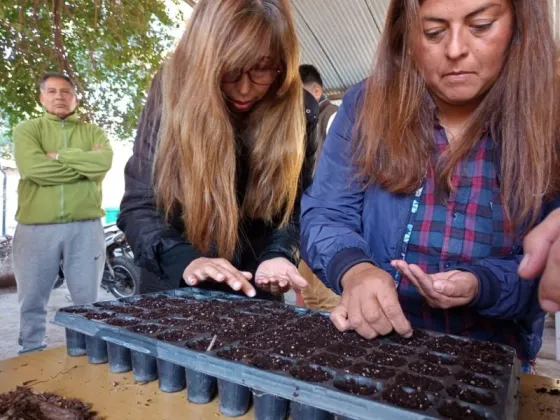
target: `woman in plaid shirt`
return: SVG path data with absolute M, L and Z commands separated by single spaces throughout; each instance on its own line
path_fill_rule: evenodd
M 555 67 L 558 57 L 550 26 L 547 0 L 392 0 L 372 77 L 349 90 L 327 137 L 313 183 L 303 197 L 301 227 L 303 257 L 325 284 L 341 295 L 341 304 L 332 312 L 331 319 L 340 330 L 353 329 L 368 339 L 394 331 L 408 338 L 416 327 L 514 345 L 521 361 L 533 361 L 541 345 L 544 314 L 538 303 L 538 281 L 522 280 L 517 274 L 523 251 L 523 235 L 547 213 L 560 192 L 559 178 L 560 90 Z

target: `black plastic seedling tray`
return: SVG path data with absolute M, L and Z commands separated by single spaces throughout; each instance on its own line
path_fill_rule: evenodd
M 140 382 L 158 381 L 163 392 L 178 392 L 186 387 L 189 401 L 204 404 L 212 400 L 218 393 L 221 413 L 234 417 L 246 413 L 253 400 L 256 419 L 285 419 L 290 412 L 293 420 L 346 419 L 424 419 L 435 418 L 511 420 L 517 417 L 519 363 L 512 348 L 418 329 L 410 340 L 395 336 L 369 341 L 353 333 L 339 333 L 325 314 L 275 302 L 247 299 L 237 295 L 191 288 L 165 292 L 63 309 L 56 314 L 54 322 L 67 328 L 67 351 L 70 356 L 86 355 L 91 363 L 108 363 L 112 372 L 133 371 L 134 379 Z

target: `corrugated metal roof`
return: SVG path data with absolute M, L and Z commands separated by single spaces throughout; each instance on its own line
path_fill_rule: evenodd
M 370 72 L 377 43 L 384 24 L 387 11 L 390 0 L 292 0 L 297 31 L 301 49 L 301 63 L 315 65 L 320 71 L 328 94 L 333 95 L 344 91 L 367 76 Z M 560 41 L 560 0 L 549 0 L 556 40 Z M 191 5 L 198 0 L 183 0 Z
M 376 47 L 386 16 L 389 0 L 292 0 L 297 31 L 301 47 L 301 62 L 307 64 L 312 64 L 317 67 L 322 76 L 325 88 L 329 94 L 342 92 L 367 76 L 371 68 Z

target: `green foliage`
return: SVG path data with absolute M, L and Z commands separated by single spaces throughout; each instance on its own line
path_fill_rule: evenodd
M 19 121 L 39 115 L 43 112 L 38 103 L 38 80 L 45 71 L 56 71 L 65 72 L 75 80 L 81 103 L 79 111 L 83 117 L 100 125 L 110 134 L 125 141 L 132 137 L 151 77 L 159 67 L 173 43 L 172 30 L 180 25 L 181 17 L 169 17 L 164 0 L 1 0 L 0 5 L 0 100 L 2 106 L 0 119 L 10 131 Z M 176 4 L 181 0 L 167 0 Z

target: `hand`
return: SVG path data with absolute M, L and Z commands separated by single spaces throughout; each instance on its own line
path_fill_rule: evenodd
M 56 159 L 58 154 L 58 152 L 49 152 L 45 153 L 47 157 L 51 158 L 52 159 Z
M 535 278 L 542 273 L 539 289 L 539 298 L 541 306 L 546 312 L 556 312 L 560 311 L 560 208 L 549 214 L 547 218 L 527 235 L 524 240 L 524 249 L 525 255 L 519 267 L 519 275 L 524 278 L 529 279 Z
M 478 280 L 476 276 L 469 272 L 454 270 L 428 275 L 418 266 L 414 264 L 409 264 L 402 260 L 394 260 L 391 264 L 395 268 L 403 275 L 407 277 L 417 288 L 422 296 L 426 299 L 429 305 L 434 308 L 445 309 L 467 305 L 477 296 L 479 287 Z
M 334 325 L 341 331 L 354 330 L 363 337 L 371 339 L 381 335 L 389 334 L 393 329 L 402 336 L 409 338 L 412 334 L 412 329 L 401 308 L 395 286 L 392 277 L 385 271 L 376 267 L 369 263 L 362 263 L 356 265 L 345 273 L 342 279 L 343 292 L 340 303 L 330 314 L 330 318 Z
M 95 144 L 97 145 L 93 145 L 92 150 L 93 151 L 98 151 L 104 149 L 104 146 L 100 144 Z
M 290 287 L 297 289 L 307 287 L 307 282 L 300 274 L 296 267 L 290 261 L 285 258 L 280 257 L 264 261 L 259 266 L 255 275 L 255 285 L 261 289 L 276 295 L 284 293 L 290 290 Z
M 247 296 L 252 297 L 256 296 L 256 291 L 249 281 L 252 277 L 252 274 L 248 272 L 242 272 L 238 270 L 227 260 L 220 258 L 207 258 L 201 257 L 191 262 L 184 271 L 183 278 L 189 286 L 195 286 L 204 281 L 213 281 L 228 284 L 233 290 L 238 291 L 242 290 Z

